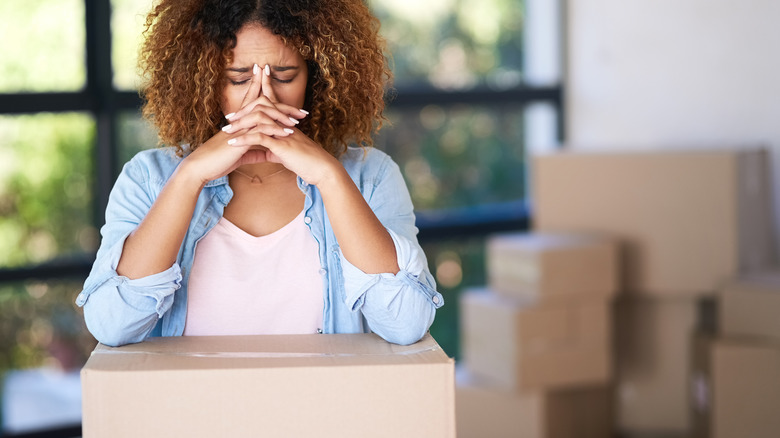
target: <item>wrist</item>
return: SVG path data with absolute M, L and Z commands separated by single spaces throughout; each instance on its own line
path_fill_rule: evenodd
M 333 159 L 332 163 L 327 168 L 319 182 L 316 185 L 320 192 L 327 193 L 347 183 L 354 184 L 346 170 L 337 159 Z
M 199 175 L 188 156 L 188 157 L 184 158 L 173 174 L 172 178 L 180 182 L 187 187 L 196 188 L 200 190 L 208 183 L 208 179 L 204 178 L 200 175 Z

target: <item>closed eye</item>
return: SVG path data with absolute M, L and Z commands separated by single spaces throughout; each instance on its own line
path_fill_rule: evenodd
M 237 81 L 230 79 L 229 81 L 232 85 L 236 85 L 236 86 L 244 84 L 248 82 L 249 80 L 250 79 L 240 80 L 242 81 Z

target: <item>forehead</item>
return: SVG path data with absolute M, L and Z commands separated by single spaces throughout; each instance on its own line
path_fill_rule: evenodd
M 233 51 L 233 61 L 232 65 L 236 66 L 241 65 L 250 65 L 256 63 L 259 65 L 270 64 L 278 65 L 282 62 L 297 64 L 304 62 L 298 51 L 284 44 L 283 40 L 279 36 L 275 35 L 264 27 L 258 24 L 248 24 L 241 28 L 236 35 L 236 45 Z

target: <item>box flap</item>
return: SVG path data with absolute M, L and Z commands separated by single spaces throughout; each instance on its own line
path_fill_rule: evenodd
M 611 235 L 603 233 L 567 232 L 563 231 L 555 232 L 535 231 L 537 232 L 521 232 L 501 233 L 493 235 L 488 239 L 488 245 L 493 248 L 514 251 L 521 251 L 537 253 L 550 251 L 569 250 L 576 248 L 582 248 L 597 247 L 605 245 L 617 245 L 617 240 Z
M 91 370 L 109 371 L 191 369 L 297 367 L 328 365 L 332 366 L 347 365 L 449 363 L 450 359 L 429 334 L 417 343 L 407 346 L 392 344 L 373 334 L 314 334 L 308 335 L 208 336 L 191 336 L 151 338 L 141 343 L 115 347 L 110 347 L 100 344 L 94 350 L 84 368 L 85 373 Z

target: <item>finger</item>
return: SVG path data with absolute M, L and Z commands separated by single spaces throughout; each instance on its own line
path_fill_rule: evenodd
M 246 164 L 251 164 L 269 161 L 267 155 L 268 149 L 250 149 L 238 160 L 236 168 Z
M 278 98 L 276 97 L 272 81 L 270 65 L 266 64 L 263 70 L 262 86 L 261 93 L 277 108 L 287 115 L 290 121 L 297 125 L 301 119 L 308 115 L 308 112 L 285 104 L 280 103 Z M 282 122 L 280 119 L 276 121 Z M 281 110 L 280 107 L 285 109 Z
M 230 124 L 222 128 L 225 132 L 231 133 L 236 132 L 241 129 L 251 128 L 263 123 L 277 123 L 283 126 L 293 127 L 299 123 L 298 120 L 287 115 L 273 106 L 259 104 L 254 106 L 253 111 L 245 115 L 238 113 L 230 120 Z
M 228 140 L 228 144 L 235 147 L 242 147 L 259 145 L 270 149 L 278 144 L 278 139 L 271 135 L 266 134 L 255 130 L 235 137 Z
M 304 118 L 310 114 L 308 111 L 289 105 L 279 102 L 271 102 L 265 95 L 261 93 L 261 96 L 234 114 L 231 119 L 235 120 L 251 112 L 254 106 L 266 103 L 268 106 L 272 106 L 287 115 L 299 120 Z M 263 84 L 263 90 L 266 90 L 266 86 Z
M 249 103 L 257 99 L 257 97 L 261 95 L 262 82 L 262 78 L 259 73 L 260 73 L 260 69 L 258 65 L 254 63 L 253 68 L 253 74 L 247 91 L 241 105 L 241 109 Z M 228 118 L 230 121 L 233 118 Z
M 246 133 L 253 132 L 258 132 L 269 136 L 284 137 L 294 133 L 294 130 L 287 127 L 281 126 L 274 122 L 262 123 L 247 127 L 240 127 L 235 124 L 228 125 L 222 128 L 223 131 L 230 134 L 238 134 L 231 138 L 235 138 Z
M 299 123 L 299 118 L 303 118 L 307 113 L 305 111 L 296 109 L 288 105 L 274 103 L 262 93 L 260 96 L 248 103 L 243 104 L 242 108 L 238 111 L 229 115 L 227 118 L 230 122 L 234 122 L 253 112 L 260 106 L 263 106 L 259 109 L 270 111 L 273 116 L 274 120 L 291 126 Z
M 309 115 L 309 112 L 303 109 L 300 109 L 293 106 L 288 105 L 281 103 L 276 103 L 275 106 L 279 111 L 281 111 L 288 116 L 292 117 L 299 120 L 304 118 Z
M 267 63 L 263 69 L 262 82 L 262 94 L 266 96 L 271 102 L 275 103 L 279 102 L 275 95 L 271 81 L 271 74 L 270 67 Z

